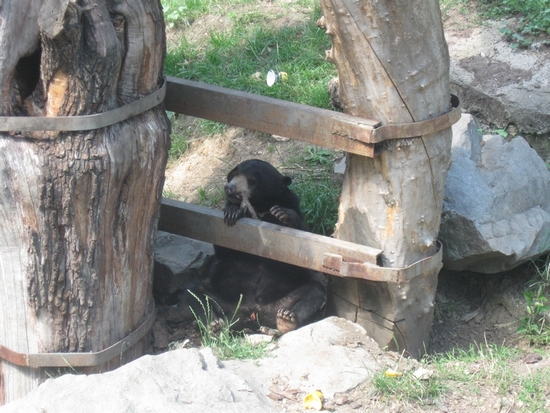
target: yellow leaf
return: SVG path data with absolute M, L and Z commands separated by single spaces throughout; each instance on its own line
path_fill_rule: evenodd
M 399 377 L 403 375 L 403 373 L 395 371 L 391 369 L 387 369 L 385 373 L 385 376 L 388 377 Z
M 313 409 L 319 411 L 322 409 L 323 395 L 321 391 L 317 390 L 306 395 L 303 402 L 305 408 L 308 409 Z

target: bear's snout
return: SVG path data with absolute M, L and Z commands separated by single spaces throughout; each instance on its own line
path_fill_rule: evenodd
M 224 185 L 224 190 L 225 194 L 228 198 L 233 199 L 241 200 L 242 198 L 241 194 L 239 192 L 237 187 L 232 181 Z
M 235 189 L 235 185 L 230 182 L 226 184 L 225 183 L 224 188 L 225 193 L 227 196 L 231 196 L 235 193 L 236 187 Z

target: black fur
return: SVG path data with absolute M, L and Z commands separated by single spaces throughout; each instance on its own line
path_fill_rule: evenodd
M 222 317 L 222 311 L 228 319 L 235 311 L 241 294 L 243 298 L 238 313 L 239 322 L 233 328 L 255 330 L 262 326 L 277 329 L 284 333 L 314 321 L 322 316 L 326 300 L 326 276 L 321 273 L 284 263 L 221 247 L 215 245 L 216 257 L 210 272 L 210 286 L 193 292 L 202 297 L 206 294 L 216 301 L 222 309 L 216 308 L 218 317 Z M 269 163 L 258 160 L 246 160 L 230 171 L 224 188 L 227 200 L 224 210 L 224 221 L 231 227 L 242 217 L 252 217 L 251 212 L 245 207 L 241 207 L 242 195 L 246 194 L 252 206 L 261 220 L 297 229 L 305 230 L 297 195 L 289 189 L 291 178 L 282 175 Z

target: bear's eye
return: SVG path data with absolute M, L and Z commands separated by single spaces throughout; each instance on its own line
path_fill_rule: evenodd
M 247 179 L 248 185 L 249 187 L 254 186 L 257 184 L 257 180 L 254 178 L 249 178 Z

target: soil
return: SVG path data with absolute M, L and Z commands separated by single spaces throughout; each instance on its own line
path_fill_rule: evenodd
M 527 350 L 530 345 L 516 333 L 525 308 L 523 291 L 534 270 L 531 264 L 525 264 L 508 273 L 492 275 L 445 271 L 441 271 L 436 297 L 435 314 L 428 349 L 429 353 L 443 353 L 459 349 L 467 350 L 472 346 L 485 343 L 511 346 Z M 180 116 L 173 121 L 173 133 L 184 133 L 190 137 L 188 150 L 178 159 L 169 164 L 166 176 L 165 191 L 171 197 L 193 203 L 207 204 L 213 207 L 220 207 L 220 190 L 223 186 L 226 174 L 234 165 L 246 159 L 257 158 L 270 162 L 284 174 L 292 175 L 307 168 L 296 155 L 303 152 L 309 146 L 300 142 L 233 127 L 228 127 L 222 132 L 209 137 L 201 134 L 197 119 L 185 116 Z M 346 396 L 357 409 L 349 411 L 393 412 L 410 411 L 478 412 L 483 410 L 493 412 L 515 411 L 493 388 L 481 389 L 476 398 L 464 397 L 458 384 L 456 389 L 446 396 L 444 405 L 420 407 L 401 403 L 381 403 L 371 395 L 359 394 L 359 389 Z M 168 346 L 200 346 L 200 338 L 190 315 L 183 310 L 170 306 L 160 306 L 159 311 L 159 321 L 168 328 L 163 331 L 156 331 L 157 344 L 164 343 Z M 200 46 L 212 28 L 218 30 L 229 23 L 225 19 L 208 16 L 196 21 L 178 33 Z M 260 2 L 256 7 L 264 9 L 269 7 L 273 16 L 281 15 L 277 25 L 292 24 L 308 16 L 295 5 L 290 12 L 286 4 L 275 2 Z M 467 36 L 474 24 L 461 13 L 450 13 L 445 20 L 446 29 Z M 480 71 L 480 76 L 485 73 L 495 79 L 495 73 Z M 168 38 L 176 38 L 175 32 L 169 32 Z M 334 153 L 335 163 L 342 154 Z M 518 370 L 526 363 L 518 361 Z M 335 411 L 348 411 L 337 406 Z

